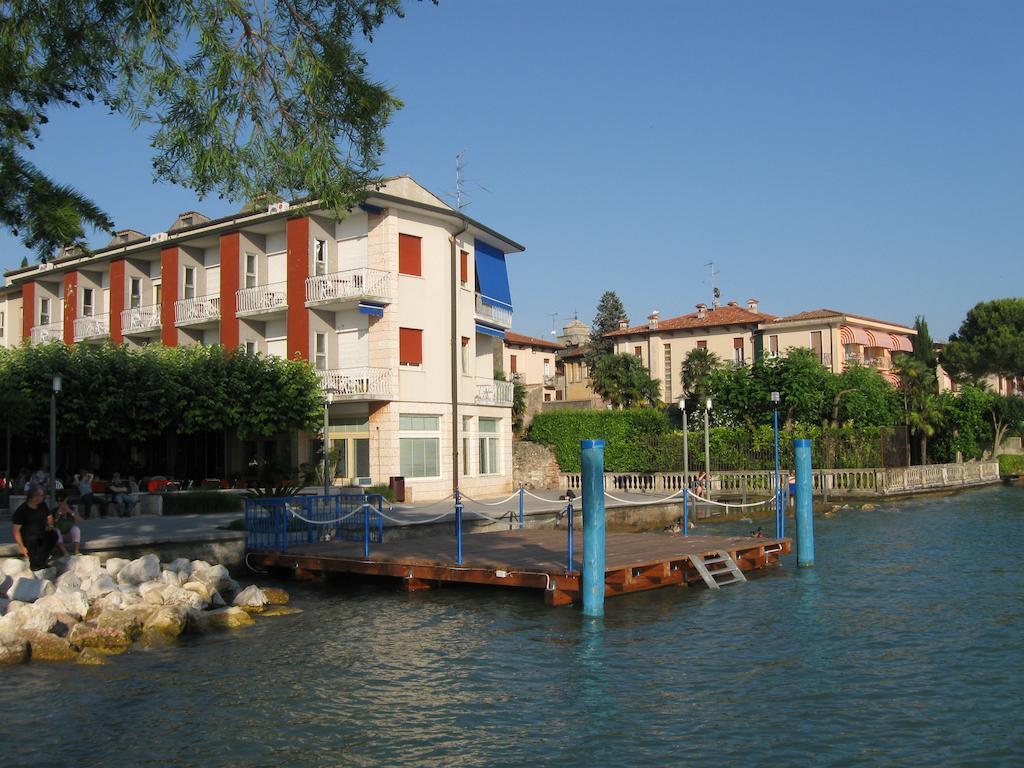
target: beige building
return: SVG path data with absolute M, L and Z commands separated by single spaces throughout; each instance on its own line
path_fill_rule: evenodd
M 329 441 L 341 454 L 337 483 L 377 484 L 402 475 L 414 500 L 442 499 L 457 485 L 471 495 L 501 494 L 511 489 L 512 384 L 493 378 L 504 366 L 502 341 L 513 320 L 505 256 L 524 247 L 455 210 L 407 176 L 390 179 L 340 222 L 315 208 L 276 203 L 257 213 L 241 213 L 212 221 L 196 211 L 181 213 L 167 231 L 149 235 L 122 229 L 108 246 L 88 255 L 66 252 L 52 262 L 10 271 L 0 295 L 4 345 L 46 342 L 188 345 L 211 344 L 307 361 L 319 372 L 330 407 Z M 277 451 L 293 466 L 310 459 L 317 446 L 308 434 L 280 439 Z M 266 444 L 233 444 L 224 459 L 226 474 L 241 470 Z
M 506 333 L 504 341 L 504 370 L 506 375 L 518 381 L 525 386 L 528 392 L 538 394 L 540 402 L 549 402 L 563 399 L 563 385 L 562 378 L 557 372 L 557 353 L 566 348 L 563 343 L 520 334 L 510 330 Z

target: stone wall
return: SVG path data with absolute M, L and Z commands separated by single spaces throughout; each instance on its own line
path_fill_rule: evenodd
M 558 464 L 552 451 L 545 446 L 527 441 L 515 441 L 513 445 L 513 486 L 518 487 L 521 483 L 527 490 L 542 489 L 555 489 L 559 487 L 560 478 Z

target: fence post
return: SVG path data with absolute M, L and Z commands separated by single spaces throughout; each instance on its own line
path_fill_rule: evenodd
M 582 466 L 584 474 L 583 515 L 583 557 L 582 588 L 584 616 L 602 616 L 605 586 L 605 504 L 602 486 L 605 440 L 581 440 Z M 569 555 L 572 560 L 572 550 L 570 545 Z
M 746 505 L 747 499 L 747 478 L 746 474 L 741 474 L 741 491 L 742 503 Z
M 379 543 L 383 543 L 384 526 L 383 507 L 384 498 L 383 495 L 377 495 L 377 511 L 378 515 L 377 517 L 378 535 Z
M 519 529 L 524 529 L 524 502 L 525 494 L 523 485 L 521 484 L 519 488 L 519 515 L 518 519 L 519 525 Z
M 573 519 L 574 515 L 573 500 L 569 498 L 566 509 L 567 521 L 567 571 L 572 573 L 573 567 L 573 549 L 574 545 L 573 536 Z
M 455 498 L 455 521 L 457 545 L 456 564 L 463 564 L 462 531 L 462 516 L 463 508 L 460 491 L 455 490 L 454 494 Z
M 313 512 L 314 501 L 316 497 L 305 497 L 305 509 L 307 520 L 307 543 L 311 545 L 314 541 L 314 530 L 315 524 L 311 521 L 315 519 Z M 324 505 L 322 503 L 318 506 L 322 509 Z
M 689 525 L 688 516 L 689 507 L 688 506 L 689 489 L 688 487 L 684 489 L 683 500 L 683 535 L 688 536 Z
M 369 559 L 370 554 L 369 519 L 369 507 L 366 494 L 364 493 L 361 498 L 361 507 L 363 511 L 364 522 L 363 529 L 363 551 L 364 559 Z

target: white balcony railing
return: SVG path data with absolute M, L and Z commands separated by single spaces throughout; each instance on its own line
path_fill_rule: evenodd
M 328 391 L 333 400 L 386 400 L 393 399 L 395 395 L 394 378 L 389 368 L 353 367 L 322 371 L 318 371 L 323 389 Z
M 102 314 L 74 319 L 74 339 L 76 343 L 87 339 L 99 338 L 104 337 L 109 335 L 109 316 L 106 312 Z
M 511 311 L 506 309 L 492 306 L 483 302 L 481 295 L 477 294 L 475 298 L 475 313 L 478 318 L 505 328 L 510 328 L 512 324 L 512 319 L 513 315 Z
M 391 272 L 368 268 L 361 268 L 336 272 L 324 275 L 313 276 L 306 278 L 306 301 L 310 303 L 327 303 L 365 298 L 388 302 L 393 300 L 393 285 Z
M 175 301 L 175 321 L 176 325 L 203 323 L 218 320 L 220 316 L 220 295 L 213 294 Z
M 60 341 L 63 337 L 63 323 L 51 323 L 44 325 L 38 325 L 31 328 L 31 342 L 34 344 L 43 344 L 52 341 Z
M 511 406 L 513 399 L 514 386 L 512 382 L 508 382 L 495 380 L 477 380 L 476 404 L 481 404 Z
M 236 310 L 238 314 L 249 313 L 274 312 L 287 307 L 287 282 L 282 282 L 240 289 L 236 295 Z
M 122 334 L 144 333 L 159 329 L 161 325 L 161 307 L 156 304 L 122 310 L 121 315 L 121 330 Z

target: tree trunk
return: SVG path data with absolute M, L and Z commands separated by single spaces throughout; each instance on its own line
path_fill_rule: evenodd
M 921 433 L 921 457 L 922 465 L 928 465 L 927 444 L 927 433 L 923 431 Z

